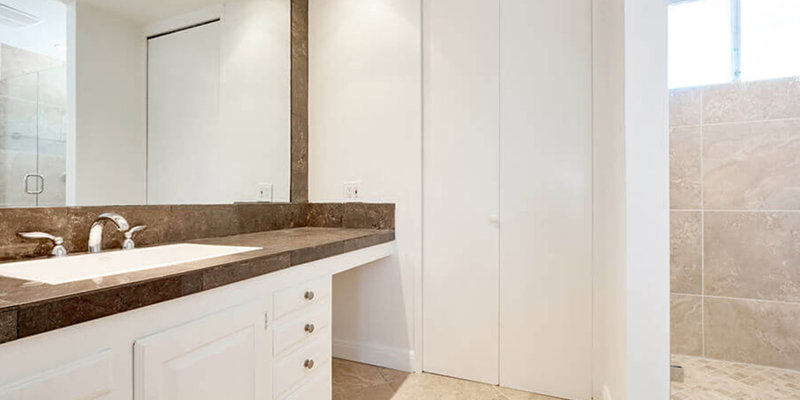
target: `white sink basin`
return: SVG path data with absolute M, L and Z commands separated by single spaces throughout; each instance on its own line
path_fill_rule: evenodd
M 0 264 L 0 276 L 15 278 L 52 284 L 58 284 L 113 275 L 162 267 L 178 264 L 230 255 L 260 249 L 259 247 L 248 247 L 190 244 L 175 244 L 155 247 L 53 258 Z

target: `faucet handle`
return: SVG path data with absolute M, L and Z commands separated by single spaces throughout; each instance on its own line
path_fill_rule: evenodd
M 132 228 L 124 232 L 124 236 L 125 238 L 122 244 L 122 249 L 131 249 L 135 248 L 135 244 L 133 240 L 133 236 L 137 233 L 143 231 L 148 227 L 145 225 L 140 225 Z
M 62 237 L 52 235 L 48 233 L 42 232 L 21 232 L 17 234 L 22 238 L 29 239 L 45 239 L 49 240 L 53 243 L 53 247 L 50 254 L 57 257 L 66 256 L 68 252 L 67 251 L 63 244 L 64 241 Z

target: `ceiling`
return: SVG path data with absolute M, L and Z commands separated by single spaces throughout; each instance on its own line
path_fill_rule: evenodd
M 141 25 L 146 25 L 154 22 L 198 10 L 213 5 L 222 4 L 225 0 L 77 0 L 78 2 L 90 4 L 106 11 L 134 22 Z

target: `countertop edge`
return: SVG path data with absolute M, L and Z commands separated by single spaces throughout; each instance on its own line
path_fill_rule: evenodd
M 258 251 L 243 253 L 234 261 L 221 257 L 208 265 L 183 271 L 122 283 L 116 285 L 22 303 L 14 303 L 4 306 L 0 300 L 0 344 L 73 325 L 175 299 L 286 269 L 291 267 L 385 243 L 395 240 L 395 230 L 375 230 L 365 235 L 330 241 L 315 245 L 264 254 Z

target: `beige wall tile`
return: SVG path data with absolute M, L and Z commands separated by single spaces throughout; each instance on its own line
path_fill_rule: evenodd
M 701 261 L 702 229 L 700 212 L 694 212 L 672 211 L 670 215 L 670 253 L 671 275 L 671 292 L 675 293 L 696 294 L 702 294 L 702 274 Z
M 705 302 L 705 349 L 707 357 L 800 370 L 800 305 L 796 304 L 713 298 L 706 297 Z
M 688 126 L 670 129 L 670 209 L 699 209 L 701 205 L 701 126 Z
M 701 100 L 702 88 L 686 88 L 684 89 L 676 89 L 670 90 L 670 127 L 674 127 L 686 125 L 697 125 L 701 123 L 701 110 L 702 112 Z
M 711 123 L 745 121 L 753 121 L 769 119 L 800 117 L 800 79 L 793 77 L 789 78 L 762 81 L 740 82 L 709 86 L 703 89 L 703 120 L 705 124 Z
M 703 356 L 702 307 L 702 297 L 689 295 L 671 294 L 671 353 L 676 354 L 699 356 Z
M 748 298 L 800 302 L 800 213 L 724 212 L 706 212 L 704 223 L 705 232 L 704 236 L 705 246 L 704 281 L 706 294 L 727 297 Z
M 728 297 L 789 301 L 800 301 L 800 218 L 800 214 L 796 213 L 726 212 L 706 212 L 704 222 L 705 233 L 704 238 L 704 274 L 705 294 Z
M 708 209 L 800 209 L 800 121 L 799 119 L 762 122 L 703 126 L 703 134 L 704 206 Z

